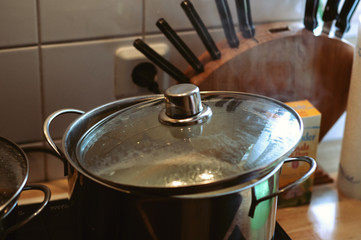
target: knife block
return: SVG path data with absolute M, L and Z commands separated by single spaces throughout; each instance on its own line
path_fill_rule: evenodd
M 213 61 L 207 51 L 198 57 L 204 65 L 204 72 L 197 74 L 189 66 L 184 73 L 189 77 L 191 82 L 199 86 L 202 91 L 220 90 L 246 92 L 258 94 L 274 98 L 285 102 L 307 99 L 321 112 L 322 116 L 320 134 L 320 141 L 345 110 L 349 88 L 354 49 L 352 45 L 345 41 L 323 35 L 315 36 L 312 32 L 304 29 L 302 23 L 273 23 L 256 26 L 255 38 L 245 39 L 238 33 L 240 44 L 238 48 L 229 48 L 226 40 L 216 43 L 221 53 L 221 58 Z

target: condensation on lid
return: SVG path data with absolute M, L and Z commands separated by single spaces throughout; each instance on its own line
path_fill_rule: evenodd
M 288 156 L 297 144 L 302 134 L 302 122 L 298 115 L 289 107 L 277 101 L 257 95 L 225 92 L 221 94 L 215 93 L 202 94 L 202 102 L 211 108 L 213 113 L 212 117 L 205 123 L 189 126 L 168 126 L 160 123 L 158 119 L 159 112 L 164 108 L 163 100 L 155 100 L 135 105 L 113 114 L 89 130 L 77 145 L 77 158 L 80 165 L 89 172 L 99 177 L 115 183 L 144 187 L 172 187 L 193 186 L 215 182 L 272 166 L 276 162 Z

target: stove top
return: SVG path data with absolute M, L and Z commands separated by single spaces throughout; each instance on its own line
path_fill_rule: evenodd
M 49 202 L 46 208 L 36 217 L 17 231 L 7 236 L 6 240 L 26 240 L 30 239 L 45 240 L 65 240 L 63 239 L 71 240 L 75 239 L 74 228 L 76 222 L 69 221 L 70 217 L 70 206 L 68 200 L 64 199 L 62 200 L 57 200 Z M 17 206 L 12 213 L 6 219 L 8 224 L 16 222 L 22 219 L 38 207 L 36 204 Z M 278 223 L 276 223 L 275 234 L 272 240 L 289 240 L 291 239 Z
M 42 212 L 37 216 L 18 230 L 13 233 L 9 234 L 6 238 L 6 240 L 21 240 L 25 239 L 50 240 L 63 240 L 65 239 L 72 240 L 73 233 L 75 224 L 69 221 L 70 212 L 70 208 L 68 200 L 64 199 L 65 200 L 57 200 L 49 202 Z M 29 215 L 37 208 L 38 204 L 30 204 L 26 205 L 17 206 L 9 216 L 6 220 L 8 225 L 13 225 L 13 223 L 21 221 L 24 217 Z

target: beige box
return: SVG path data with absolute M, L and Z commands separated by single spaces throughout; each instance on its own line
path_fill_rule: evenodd
M 301 101 L 287 102 L 286 104 L 294 109 L 299 114 L 303 121 L 304 126 L 304 130 L 302 138 L 300 142 L 290 157 L 303 156 L 308 156 L 314 158 L 316 161 L 318 143 L 319 141 L 319 134 L 321 118 L 321 113 L 307 100 L 303 100 Z M 278 208 L 308 204 L 311 199 L 313 182 L 314 174 L 304 182 L 280 195 L 278 201 Z M 293 162 L 284 164 L 281 171 L 280 180 L 280 187 L 287 185 L 303 176 L 309 170 L 309 164 L 305 162 L 300 162 Z

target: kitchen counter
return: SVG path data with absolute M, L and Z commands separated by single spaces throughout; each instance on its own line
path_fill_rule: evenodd
M 350 199 L 337 192 L 336 185 L 336 181 L 339 162 L 341 149 L 341 140 L 323 142 L 319 144 L 317 162 L 321 167 L 335 182 L 314 186 L 313 189 L 311 204 L 302 206 L 278 209 L 277 214 L 277 220 L 282 227 L 293 240 L 341 240 L 361 239 L 361 229 L 360 225 L 361 215 L 361 201 Z M 67 186 L 66 179 L 59 179 L 45 184 L 52 188 L 52 200 L 66 198 Z M 25 204 L 29 202 L 41 201 L 42 197 L 41 193 L 37 193 L 33 191 L 23 193 L 19 202 L 21 204 Z
M 313 191 L 311 203 L 303 206 L 278 209 L 277 214 L 277 220 L 282 227 L 293 240 L 341 240 L 361 239 L 361 201 L 348 198 L 337 191 L 336 185 L 336 181 L 341 149 L 341 140 L 324 142 L 319 144 L 317 161 L 322 168 L 335 181 L 332 183 L 324 184 L 313 187 Z

